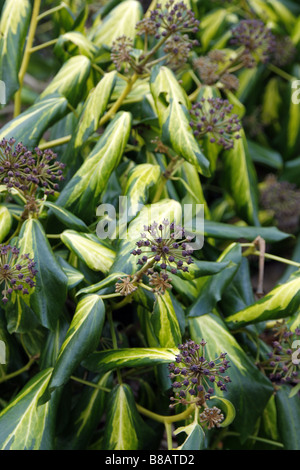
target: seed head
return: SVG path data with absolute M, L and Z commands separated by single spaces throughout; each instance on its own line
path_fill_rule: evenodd
M 134 284 L 132 276 L 127 276 L 125 277 L 119 278 L 119 282 L 116 283 L 115 288 L 115 292 L 120 293 L 120 295 L 125 296 L 129 295 L 135 291 L 136 291 L 138 287 L 136 286 L 138 285 Z
M 165 5 L 157 4 L 155 9 L 150 12 L 150 20 L 154 22 L 157 30 L 155 35 L 156 39 L 160 39 L 161 36 L 166 37 L 179 32 L 183 33 L 186 32 L 191 32 L 195 33 L 198 32 L 199 26 L 199 22 L 196 18 L 192 10 L 188 9 L 184 2 L 175 2 L 175 0 L 169 0 Z
M 205 347 L 206 343 L 203 339 L 198 345 L 193 340 L 188 340 L 187 342 L 178 346 L 180 352 L 175 358 L 175 362 L 169 365 L 170 374 L 170 378 L 175 380 L 173 384 L 175 395 L 171 400 L 174 404 L 178 403 L 187 404 L 193 402 L 202 407 L 206 400 L 209 400 L 214 392 L 213 383 L 223 391 L 227 391 L 226 384 L 231 382 L 230 377 L 223 375 L 229 367 L 229 361 L 225 359 L 227 353 L 221 353 L 218 358 L 213 359 L 205 357 Z
M 124 70 L 127 74 L 129 68 L 132 61 L 132 57 L 131 55 L 133 48 L 133 41 L 129 38 L 124 35 L 115 40 L 112 45 L 111 52 L 111 60 L 115 65 L 116 69 L 120 71 L 124 66 Z
M 0 244 L 0 285 L 3 287 L 2 292 L 2 303 L 8 303 L 8 296 L 14 291 L 25 294 L 29 294 L 28 288 L 31 288 L 35 286 L 34 278 L 37 272 L 35 268 L 35 262 L 31 259 L 30 259 L 28 254 L 24 254 L 20 255 L 20 251 L 15 246 Z
M 222 414 L 220 409 L 215 406 L 211 407 L 213 408 L 206 407 L 202 413 L 200 413 L 199 418 L 200 418 L 200 422 L 203 423 L 208 426 L 208 429 L 211 429 L 215 427 L 220 427 L 220 423 L 224 420 L 224 415 Z
M 195 103 L 190 111 L 191 118 L 190 125 L 192 128 L 197 139 L 202 139 L 207 135 L 212 143 L 216 142 L 217 144 L 221 145 L 226 149 L 231 149 L 234 145 L 234 140 L 240 138 L 238 132 L 241 128 L 240 121 L 238 115 L 232 113 L 233 106 L 226 100 L 219 98 L 202 98 L 201 102 Z
M 250 54 L 254 58 L 256 62 L 260 61 L 264 63 L 268 61 L 275 47 L 275 37 L 262 21 L 254 19 L 249 20 L 242 20 L 237 26 L 232 29 L 232 35 L 231 44 L 239 46 L 244 46 L 246 55 Z

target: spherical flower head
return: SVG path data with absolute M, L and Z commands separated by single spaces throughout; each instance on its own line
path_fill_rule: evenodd
M 2 290 L 2 302 L 7 304 L 9 295 L 15 291 L 24 294 L 30 294 L 28 289 L 35 286 L 34 278 L 37 272 L 35 268 L 35 262 L 31 259 L 30 259 L 28 254 L 20 254 L 20 251 L 15 246 L 0 244 L 0 282 Z
M 189 339 L 187 342 L 178 346 L 179 353 L 175 358 L 175 362 L 169 365 L 170 374 L 170 378 L 175 380 L 173 384 L 175 395 L 172 400 L 174 404 L 179 403 L 185 404 L 194 403 L 202 407 L 207 399 L 208 401 L 214 392 L 213 383 L 223 391 L 226 391 L 226 384 L 230 382 L 229 376 L 223 376 L 229 367 L 229 361 L 225 359 L 226 353 L 221 354 L 212 360 L 206 356 L 205 348 L 206 342 L 203 340 L 198 344 Z
M 297 53 L 297 49 L 292 41 L 289 36 L 280 37 L 282 36 L 275 36 L 275 46 L 273 51 L 272 62 L 279 67 L 285 66 L 291 63 L 295 57 Z
M 277 325 L 277 329 L 274 335 L 275 339 L 272 344 L 273 348 L 270 354 L 267 362 L 269 371 L 270 369 L 271 371 L 269 376 L 271 380 L 281 384 L 288 382 L 292 382 L 300 376 L 300 368 L 297 359 L 295 362 L 295 351 L 298 349 L 294 347 L 300 339 L 300 328 L 297 328 L 293 331 L 289 330 L 286 324 L 278 323 Z
M 169 0 L 165 5 L 157 4 L 155 9 L 150 12 L 150 19 L 154 22 L 157 29 L 156 36 L 155 34 L 156 39 L 160 39 L 161 36 L 166 37 L 179 32 L 190 32 L 197 33 L 199 29 L 199 21 L 195 17 L 193 11 L 189 9 L 184 2 L 176 2 L 173 0 Z
M 164 51 L 168 56 L 166 61 L 170 68 L 175 69 L 175 70 L 181 67 L 187 62 L 191 49 L 199 42 L 192 40 L 190 40 L 186 34 L 183 35 L 175 35 L 169 38 L 166 42 L 164 47 Z
M 47 149 L 43 151 L 37 147 L 34 151 L 34 164 L 33 162 L 31 181 L 36 184 L 43 188 L 46 195 L 53 194 L 60 188 L 58 183 L 64 180 L 63 171 L 66 165 L 56 160 L 58 155 L 51 150 L 52 149 Z
M 137 35 L 141 36 L 142 34 L 153 36 L 157 34 L 157 29 L 156 22 L 150 18 L 144 18 L 136 24 Z
M 27 190 L 30 184 L 29 179 L 32 169 L 32 155 L 22 143 L 16 143 L 16 139 L 12 138 L 10 140 L 4 139 L 0 142 L 0 183 L 6 185 L 8 189 L 14 188 L 22 190 Z
M 113 43 L 111 49 L 111 59 L 115 66 L 117 70 L 121 71 L 123 67 L 126 74 L 129 70 L 129 68 L 132 61 L 132 57 L 131 54 L 133 50 L 133 43 L 132 39 L 124 35 L 116 39 Z
M 263 63 L 268 61 L 274 49 L 275 43 L 275 37 L 262 21 L 254 19 L 249 20 L 243 20 L 236 26 L 232 30 L 232 35 L 231 44 L 245 47 L 245 55 L 251 55 L 257 62 L 261 61 Z
M 9 140 L 3 139 L 0 143 L 0 182 L 6 185 L 8 189 L 15 188 L 25 192 L 31 188 L 31 185 L 40 186 L 45 189 L 46 194 L 53 194 L 58 187 L 57 181 L 63 181 L 63 169 L 65 165 L 59 162 L 55 161 L 57 156 L 49 149 L 43 152 L 37 147 L 32 153 L 21 143 L 17 143 L 13 138 Z
M 186 235 L 183 227 L 170 223 L 166 218 L 159 224 L 154 222 L 149 226 L 144 226 L 144 231 L 141 235 L 141 239 L 136 243 L 137 249 L 133 250 L 132 254 L 139 257 L 138 263 L 141 267 L 147 263 L 152 264 L 148 268 L 159 267 L 164 273 L 168 269 L 175 275 L 179 269 L 187 273 L 188 266 L 194 262 L 191 257 L 193 250 L 189 244 L 193 237 Z
M 274 216 L 278 228 L 288 233 L 293 233 L 297 232 L 299 226 L 300 212 L 300 190 L 292 183 L 285 181 L 278 181 L 275 175 L 270 174 L 267 177 L 261 190 L 261 196 L 260 201 L 263 208 L 272 212 Z
M 216 143 L 222 146 L 227 150 L 233 148 L 235 140 L 241 136 L 237 133 L 241 128 L 240 120 L 237 114 L 232 113 L 233 106 L 226 100 L 219 98 L 202 98 L 200 102 L 194 104 L 190 111 L 191 120 L 190 125 L 193 130 L 195 137 L 200 140 L 207 136 L 211 143 Z
M 220 423 L 224 420 L 224 415 L 222 414 L 220 409 L 215 406 L 211 407 L 213 408 L 206 407 L 202 413 L 200 413 L 199 417 L 201 424 L 202 422 L 205 426 L 206 424 L 209 430 L 215 427 L 220 427 Z

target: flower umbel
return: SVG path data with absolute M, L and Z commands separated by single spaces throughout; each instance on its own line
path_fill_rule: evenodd
M 154 222 L 149 226 L 144 226 L 145 232 L 141 234 L 142 239 L 136 243 L 137 249 L 133 250 L 132 254 L 136 256 L 140 256 L 138 263 L 141 267 L 148 263 L 149 268 L 158 267 L 166 272 L 167 268 L 175 275 L 179 269 L 187 273 L 189 265 L 193 263 L 191 256 L 193 250 L 189 243 L 194 237 L 186 236 L 184 228 L 168 221 L 165 218 L 161 224 Z
M 196 138 L 201 139 L 208 135 L 211 143 L 216 143 L 224 147 L 224 149 L 231 149 L 234 145 L 234 140 L 239 138 L 238 130 L 242 129 L 238 115 L 232 113 L 233 106 L 226 100 L 219 98 L 202 98 L 200 102 L 194 104 L 190 112 L 191 119 L 190 124 Z
M 24 254 L 20 255 L 20 251 L 15 246 L 0 244 L 0 284 L 5 287 L 2 290 L 2 301 L 7 304 L 8 300 L 8 295 L 12 294 L 14 290 L 23 294 L 29 294 L 28 288 L 31 288 L 35 286 L 34 278 L 37 272 L 35 268 L 35 262 L 31 259 L 30 259 L 28 254 Z
M 293 355 L 296 350 L 293 346 L 294 341 L 299 340 L 300 334 L 300 328 L 296 328 L 295 332 L 288 330 L 287 325 L 278 323 L 278 332 L 275 334 L 276 340 L 272 342 L 273 350 L 269 354 L 269 359 L 267 363 L 267 368 L 272 370 L 268 377 L 273 381 L 282 384 L 293 381 L 294 379 L 298 377 L 300 371 L 299 364 L 296 364 L 293 360 Z
M 116 69 L 120 71 L 124 66 L 124 71 L 127 73 L 131 64 L 133 60 L 131 53 L 133 49 L 133 41 L 129 38 L 124 35 L 115 40 L 112 45 L 111 52 L 111 57 L 112 61 L 115 65 Z
M 173 386 L 175 393 L 175 397 L 171 397 L 172 402 L 171 407 L 178 403 L 186 404 L 195 403 L 200 406 L 204 405 L 206 400 L 209 400 L 214 392 L 213 384 L 215 383 L 220 390 L 227 391 L 226 384 L 231 382 L 230 377 L 223 375 L 229 367 L 229 362 L 226 358 L 226 353 L 221 353 L 217 358 L 212 360 L 205 357 L 205 348 L 206 342 L 202 339 L 201 343 L 197 345 L 194 341 L 190 340 L 183 344 L 178 346 L 180 352 L 175 358 L 175 362 L 169 365 L 170 374 L 170 378 L 175 380 Z
M 245 47 L 244 53 L 246 56 L 250 55 L 256 62 L 260 61 L 264 63 L 268 61 L 275 47 L 275 37 L 262 21 L 254 19 L 247 20 L 242 20 L 237 26 L 232 29 L 232 33 L 233 37 L 230 44 L 232 44 Z M 255 65 L 255 63 L 251 66 Z

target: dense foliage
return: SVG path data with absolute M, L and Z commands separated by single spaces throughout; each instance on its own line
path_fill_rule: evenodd
M 83 1 L 0 0 L 0 122 L 0 284 L 0 449 L 50 449 L 128 450 L 147 449 L 300 449 L 299 357 L 300 331 L 300 99 L 298 91 L 300 83 L 300 4 L 289 0 L 198 1 L 165 0 L 141 3 L 135 0 Z

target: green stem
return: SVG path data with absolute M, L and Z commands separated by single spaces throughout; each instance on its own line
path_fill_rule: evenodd
M 265 253 L 264 256 L 265 258 L 280 262 L 285 264 L 294 266 L 298 268 L 300 268 L 300 263 L 290 260 L 274 255 L 267 253 Z M 260 256 L 260 251 L 249 248 L 249 249 L 244 252 L 243 255 L 243 256 L 247 256 L 252 255 Z M 241 244 L 245 246 L 247 244 Z
M 279 68 L 273 64 L 268 64 L 268 69 L 273 72 L 285 79 L 285 80 L 290 81 L 297 80 L 297 78 L 296 78 Z
M 39 147 L 41 150 L 45 150 L 46 149 L 51 148 L 69 143 L 72 137 L 72 135 L 67 135 L 67 136 L 50 141 L 40 144 Z
M 107 312 L 107 316 L 110 328 L 110 330 L 112 338 L 113 348 L 117 350 L 118 348 L 117 339 L 114 325 L 113 321 L 112 312 L 110 309 Z M 116 371 L 119 384 L 122 385 L 122 378 L 121 373 L 119 369 L 116 370 Z
M 105 71 L 99 66 L 97 64 L 91 63 L 92 68 L 93 68 L 103 76 L 105 75 Z
M 144 415 L 156 421 L 163 423 L 169 423 L 169 424 L 187 419 L 193 413 L 195 405 L 194 404 L 189 406 L 185 411 L 179 414 L 170 416 L 166 416 L 155 413 L 145 408 L 138 404 L 136 404 L 136 406 L 139 412 Z
M 163 174 L 159 185 L 153 198 L 152 203 L 154 203 L 158 202 L 161 196 L 167 182 L 175 171 L 176 171 L 181 164 L 183 160 L 178 156 L 175 156 L 169 164 Z
M 104 116 L 100 119 L 99 126 L 100 127 L 107 122 L 110 118 L 114 116 L 119 109 L 125 99 L 132 89 L 132 88 L 134 84 L 137 80 L 139 76 L 135 73 L 127 83 L 123 91 L 117 100 L 114 104 Z
M 172 450 L 173 446 L 172 433 L 172 424 L 170 423 L 165 422 L 165 428 L 167 436 L 167 440 L 168 450 Z
M 40 50 L 53 45 L 57 43 L 58 39 L 57 38 L 52 40 L 51 40 L 47 42 L 41 44 L 37 46 L 31 48 L 29 52 L 32 53 Z
M 65 8 L 65 4 L 62 4 L 58 6 L 48 10 L 42 13 L 37 17 L 37 21 L 39 21 L 47 16 L 52 14 L 58 11 L 63 8 Z
M 284 448 L 284 445 L 281 443 L 276 441 L 268 440 L 270 439 L 261 438 L 257 436 L 248 436 L 247 439 L 265 443 L 271 445 L 282 448 Z M 229 431 L 222 437 L 233 436 L 240 436 L 240 433 L 231 431 Z
M 20 85 L 18 90 L 15 95 L 15 102 L 14 117 L 16 117 L 20 114 L 21 110 L 21 95 L 24 79 L 28 66 L 30 58 L 32 45 L 33 43 L 37 25 L 38 21 L 38 17 L 40 9 L 41 4 L 41 0 L 34 0 L 34 4 L 28 36 L 24 54 L 23 59 L 19 73 L 19 83 Z
M 26 365 L 22 368 L 5 376 L 0 378 L 0 383 L 2 383 L 11 379 L 29 370 L 33 363 L 37 360 L 39 356 L 37 355 L 38 356 L 33 356 Z
M 70 378 L 75 381 L 91 387 L 94 388 L 101 390 L 105 392 L 111 392 L 111 389 L 109 389 L 105 387 L 100 386 L 91 382 L 84 380 L 74 376 L 71 376 Z

